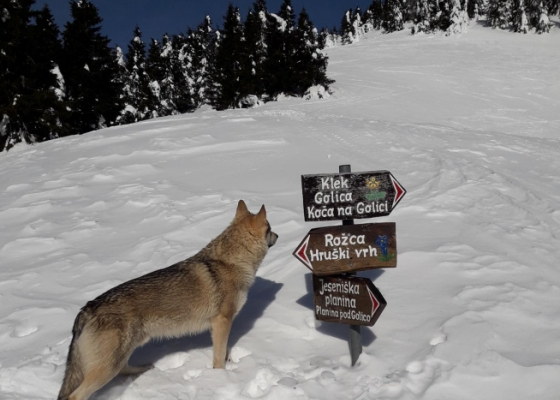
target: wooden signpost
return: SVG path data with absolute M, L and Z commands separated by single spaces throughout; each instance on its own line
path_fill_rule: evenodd
M 383 268 L 396 267 L 397 263 L 396 236 L 396 223 L 371 223 L 366 224 L 343 226 L 336 226 L 312 229 L 292 254 L 316 275 L 328 275 L 353 272 L 375 268 Z
M 319 221 L 342 220 L 343 225 L 311 229 L 292 254 L 313 272 L 314 302 L 316 319 L 325 321 L 350 324 L 349 342 L 352 367 L 355 363 L 362 351 L 360 326 L 373 326 L 383 311 L 387 303 L 370 279 L 354 276 L 356 271 L 378 268 L 397 267 L 396 223 L 374 223 L 354 225 L 354 219 L 368 218 L 389 215 L 407 192 L 389 171 L 377 171 L 350 173 L 350 165 L 340 165 L 338 174 L 301 175 L 302 189 L 305 221 Z
M 387 303 L 377 288 L 373 284 L 370 279 L 357 277 L 331 276 L 320 276 L 314 275 L 313 278 L 315 313 L 316 319 L 331 322 L 341 323 L 353 325 L 373 326 L 381 314 Z
M 407 192 L 389 171 L 373 171 L 371 172 L 307 175 L 302 175 L 302 184 L 304 215 L 305 221 L 317 221 L 362 219 L 389 215 Z

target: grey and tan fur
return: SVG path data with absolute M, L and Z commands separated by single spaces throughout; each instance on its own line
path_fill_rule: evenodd
M 64 379 L 57 400 L 85 400 L 119 374 L 137 374 L 148 370 L 152 366 L 134 367 L 127 364 L 133 350 L 154 338 L 169 338 L 198 333 L 210 329 L 213 343 L 213 368 L 224 368 L 227 354 L 227 342 L 233 319 L 246 301 L 248 291 L 255 279 L 256 272 L 267 252 L 268 248 L 275 244 L 278 236 L 270 230 L 264 205 L 256 215 L 249 212 L 244 202 L 240 201 L 233 221 L 223 232 L 198 253 L 189 259 L 129 281 L 109 290 L 86 304 L 75 319 Z

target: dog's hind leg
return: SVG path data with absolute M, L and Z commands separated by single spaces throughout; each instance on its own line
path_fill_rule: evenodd
M 212 319 L 212 330 L 213 352 L 213 368 L 225 368 L 225 365 L 227 353 L 227 344 L 232 324 L 233 317 L 229 317 L 224 315 L 218 315 Z
M 85 374 L 84 379 L 78 388 L 69 396 L 69 400 L 87 400 L 92 394 L 114 378 L 117 374 L 118 371 L 115 371 L 110 368 L 98 367 L 90 370 Z
M 119 336 L 118 332 L 112 331 L 91 332 L 86 331 L 81 336 L 78 343 L 82 357 L 83 367 L 83 381 L 69 397 L 68 400 L 86 400 L 94 393 L 114 378 L 124 367 L 130 354 L 130 344 L 126 340 Z

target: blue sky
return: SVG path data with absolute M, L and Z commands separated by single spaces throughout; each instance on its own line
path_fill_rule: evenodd
M 206 15 L 210 15 L 214 26 L 222 24 L 224 14 L 230 2 L 240 8 L 243 20 L 252 7 L 254 0 L 128 0 L 93 0 L 103 19 L 102 32 L 112 40 L 112 44 L 125 48 L 132 37 L 132 31 L 137 23 L 143 34 L 143 41 L 149 44 L 150 38 L 160 39 L 164 33 L 175 34 L 186 32 L 188 27 L 194 28 L 203 20 Z M 363 11 L 371 4 L 371 0 L 291 0 L 297 17 L 303 6 L 307 9 L 313 23 L 317 28 L 339 26 L 343 15 L 346 10 L 360 6 Z M 68 0 L 36 0 L 36 8 L 41 8 L 46 2 L 51 9 L 57 24 L 62 31 L 66 22 L 70 19 L 70 6 Z M 267 0 L 267 7 L 270 12 L 277 12 L 283 0 Z

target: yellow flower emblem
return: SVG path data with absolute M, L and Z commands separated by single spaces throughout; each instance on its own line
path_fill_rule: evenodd
M 366 181 L 366 185 L 372 190 L 376 190 L 380 187 L 380 183 L 375 177 L 371 177 Z

